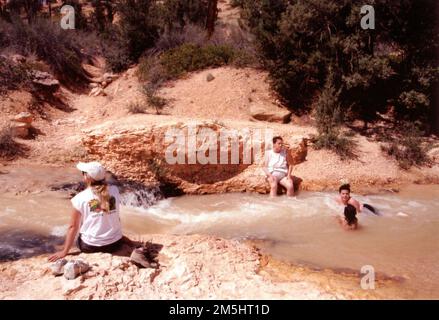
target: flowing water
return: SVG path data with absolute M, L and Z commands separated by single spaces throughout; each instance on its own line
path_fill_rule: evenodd
M 359 215 L 360 230 L 354 231 L 343 231 L 335 221 L 334 215 L 342 211 L 334 201 L 335 193 L 302 192 L 295 198 L 280 197 L 274 201 L 263 195 L 247 194 L 232 194 L 201 196 L 187 196 L 163 200 L 147 208 L 135 207 L 129 204 L 138 205 L 138 195 L 128 197 L 121 214 L 124 231 L 132 234 L 159 233 L 188 234 L 198 233 L 237 239 L 265 240 L 258 242 L 262 250 L 280 259 L 299 264 L 322 268 L 361 270 L 361 266 L 370 265 L 376 272 L 405 279 L 401 287 L 411 298 L 430 298 L 439 299 L 439 200 L 439 186 L 419 186 L 413 185 L 400 192 L 356 197 L 360 201 L 372 204 L 381 211 L 380 217 L 366 212 Z M 9 194 L 0 195 L 0 260 L 15 259 L 54 250 L 54 245 L 62 243 L 69 219 L 69 202 L 65 194 L 54 192 L 16 196 Z M 128 199 L 136 199 L 132 204 Z

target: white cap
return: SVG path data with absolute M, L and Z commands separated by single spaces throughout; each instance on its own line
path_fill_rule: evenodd
M 106 169 L 98 162 L 93 162 L 85 163 L 81 162 L 76 165 L 77 169 L 88 174 L 89 177 L 96 181 L 100 181 L 105 179 L 106 175 Z

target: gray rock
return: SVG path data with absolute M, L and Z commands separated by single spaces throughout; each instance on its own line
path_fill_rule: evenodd
M 61 259 L 55 262 L 50 266 L 50 270 L 51 270 L 53 275 L 58 276 L 63 274 L 64 272 L 64 267 L 67 263 L 67 260 L 65 259 Z
M 64 277 L 69 280 L 73 280 L 74 279 L 78 276 L 87 272 L 90 268 L 90 267 L 87 262 L 79 259 L 77 260 L 73 260 L 68 262 L 64 267 Z

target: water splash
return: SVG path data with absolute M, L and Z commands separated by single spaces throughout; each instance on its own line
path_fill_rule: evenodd
M 158 186 L 144 186 L 144 185 L 132 182 L 125 182 L 118 185 L 121 196 L 121 204 L 128 207 L 148 208 L 157 203 L 158 201 L 163 199 L 163 194 Z

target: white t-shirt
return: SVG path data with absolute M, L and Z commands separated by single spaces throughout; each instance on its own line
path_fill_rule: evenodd
M 73 207 L 81 213 L 81 225 L 80 230 L 81 238 L 86 244 L 94 246 L 101 246 L 108 245 L 122 239 L 122 229 L 119 215 L 120 203 L 120 195 L 117 187 L 113 186 L 109 186 L 110 202 L 110 209 L 108 213 L 101 210 L 98 196 L 94 194 L 91 188 L 88 188 L 75 196 L 71 200 Z
M 281 150 L 281 152 L 277 153 L 272 150 L 267 151 L 268 170 L 271 174 L 272 173 L 276 171 L 284 173 L 288 173 L 288 170 L 287 155 L 285 150 Z

